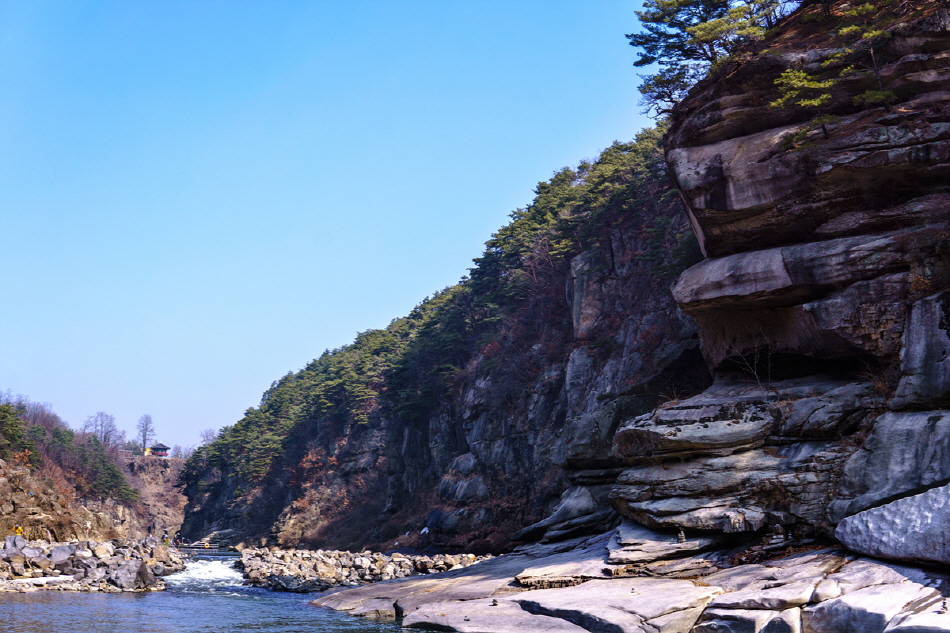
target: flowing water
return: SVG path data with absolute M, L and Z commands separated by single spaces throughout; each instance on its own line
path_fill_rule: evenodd
M 190 560 L 185 571 L 166 578 L 168 589 L 163 592 L 107 594 L 66 592 L 0 593 L 0 633 L 52 633 L 76 631 L 83 633 L 227 633 L 236 632 L 297 633 L 396 633 L 401 629 L 393 623 L 379 623 L 349 616 L 309 605 L 312 595 L 273 592 L 241 586 L 241 574 L 230 567 L 231 560 Z

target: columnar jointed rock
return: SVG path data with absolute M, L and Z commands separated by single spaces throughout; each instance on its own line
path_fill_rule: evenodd
M 423 574 L 430 574 L 464 568 L 490 557 L 469 554 L 421 556 L 367 552 L 356 553 L 330 550 L 288 550 L 244 549 L 240 564 L 248 584 L 269 589 L 299 592 L 321 591 L 336 586 L 354 586 L 365 583 Z
M 68 543 L 51 543 L 44 541 L 28 541 L 18 535 L 5 538 L 4 549 L 0 551 L 0 591 L 25 591 L 35 589 L 47 589 L 106 592 L 160 590 L 166 588 L 161 577 L 184 569 L 182 558 L 176 551 L 160 544 L 153 537 L 139 541 L 120 539 L 105 542 L 79 541 Z

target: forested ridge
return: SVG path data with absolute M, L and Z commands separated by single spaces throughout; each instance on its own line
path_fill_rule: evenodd
M 315 455 L 323 455 L 322 467 L 333 469 L 332 459 L 314 448 L 316 436 L 345 437 L 347 428 L 387 419 L 410 428 L 425 427 L 444 401 L 457 396 L 460 386 L 479 372 L 519 379 L 538 375 L 550 362 L 563 362 L 571 348 L 571 306 L 565 291 L 572 259 L 582 252 L 591 253 L 597 263 L 594 272 L 609 277 L 620 253 L 612 252 L 611 232 L 621 226 L 632 227 L 640 242 L 636 256 L 651 268 L 654 282 L 668 286 L 678 273 L 699 257 L 695 240 L 686 227 L 679 200 L 670 185 L 662 157 L 662 126 L 643 131 L 632 142 L 616 142 L 591 161 L 557 171 L 548 181 L 538 183 L 532 203 L 511 213 L 511 221 L 493 235 L 465 278 L 422 301 L 409 315 L 393 320 L 387 328 L 359 333 L 353 343 L 324 353 L 298 372 L 290 373 L 274 383 L 256 406 L 234 425 L 223 428 L 215 441 L 198 448 L 187 462 L 179 480 L 191 498 L 221 485 L 222 475 L 234 489 L 236 498 L 251 490 L 283 489 L 300 479 L 301 463 L 312 464 Z M 613 344 L 609 336 L 583 342 L 606 352 Z

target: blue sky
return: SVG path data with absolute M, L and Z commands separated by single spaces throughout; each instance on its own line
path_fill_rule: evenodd
M 435 291 L 458 281 L 511 211 L 530 202 L 534 186 L 560 168 L 594 156 L 614 140 L 628 140 L 650 121 L 639 113 L 635 53 L 623 36 L 636 28 L 636 2 L 437 0 L 344 1 L 0 0 L 0 388 L 49 404 L 74 427 L 98 410 L 114 414 L 120 427 L 131 432 L 140 414 L 150 413 L 165 444 L 195 445 L 199 431 L 234 423 L 274 380 L 367 329 L 383 327 Z

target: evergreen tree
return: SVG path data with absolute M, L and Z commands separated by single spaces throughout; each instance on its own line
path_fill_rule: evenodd
M 34 441 L 29 437 L 19 416 L 20 412 L 12 403 L 0 404 L 0 458 L 5 459 L 15 458 L 32 467 L 37 467 L 41 464 Z
M 844 41 L 844 47 L 821 63 L 822 69 L 812 74 L 801 69 L 786 69 L 775 81 L 781 96 L 771 103 L 771 107 L 798 106 L 816 111 L 816 116 L 802 129 L 788 137 L 788 143 L 794 145 L 804 140 L 811 131 L 820 127 L 825 138 L 829 139 L 830 135 L 827 125 L 839 119 L 830 112 L 833 96 L 832 90 L 845 79 L 852 79 L 863 74 L 874 77 L 877 85 L 876 89 L 867 90 L 853 98 L 855 105 L 870 106 L 882 104 L 887 111 L 895 97 L 893 92 L 883 90 L 877 49 L 891 37 L 884 27 L 893 19 L 880 12 L 893 4 L 893 0 L 882 0 L 876 4 L 867 3 L 846 7 L 841 16 L 841 22 L 835 34 Z
M 634 65 L 640 67 L 658 64 L 660 69 L 655 74 L 642 76 L 643 80 L 639 89 L 643 96 L 643 104 L 658 115 L 666 114 L 681 100 L 692 85 L 706 74 L 710 68 L 733 55 L 744 45 L 760 38 L 776 23 L 784 4 L 779 0 L 646 0 L 643 11 L 636 12 L 643 31 L 627 35 L 630 45 L 640 49 L 640 56 Z

